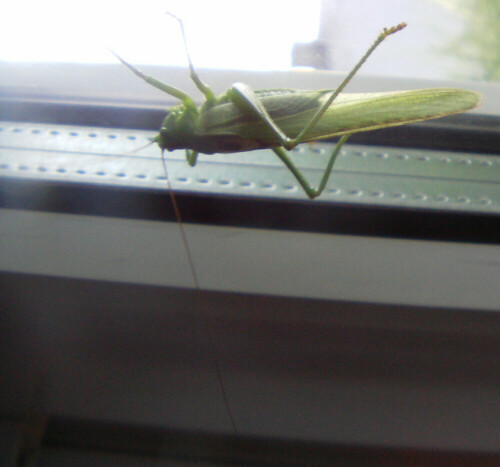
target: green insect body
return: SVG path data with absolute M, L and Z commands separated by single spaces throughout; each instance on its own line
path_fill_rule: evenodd
M 236 83 L 222 95 L 216 97 L 208 85 L 202 82 L 194 69 L 186 46 L 191 78 L 207 100 L 198 108 L 189 95 L 144 73 L 115 54 L 120 61 L 146 82 L 174 97 L 180 99 L 182 103 L 169 109 L 158 134 L 154 140 L 162 150 L 185 149 L 188 163 L 194 167 L 198 154 L 229 153 L 271 148 L 288 168 L 309 197 L 313 199 L 320 195 L 327 183 L 335 160 L 341 148 L 351 134 L 445 116 L 466 111 L 478 107 L 483 97 L 479 94 L 468 90 L 448 88 L 437 88 L 392 92 L 350 94 L 341 92 L 369 56 L 386 37 L 404 28 L 407 24 L 403 23 L 392 28 L 385 29 L 337 89 L 308 91 L 289 89 L 270 89 L 253 91 L 244 83 Z M 286 152 L 299 144 L 329 138 L 337 136 L 341 137 L 330 157 L 318 188 L 313 187 L 291 160 Z M 175 17 L 179 22 L 186 45 L 182 22 Z
M 453 114 L 477 106 L 478 98 L 476 93 L 459 89 L 447 88 L 435 88 L 407 91 L 372 93 L 340 94 L 318 122 L 308 133 L 302 142 L 310 142 L 342 135 L 389 127 Z M 205 154 L 244 151 L 282 146 L 280 142 L 265 124 L 252 115 L 247 115 L 224 97 L 217 104 L 200 113 L 195 126 L 197 135 L 217 137 L 221 145 L 213 151 L 207 151 L 201 146 L 198 151 Z M 289 137 L 295 138 L 304 127 L 304 122 L 309 120 L 333 91 L 305 91 L 276 89 L 271 96 L 266 96 L 270 90 L 254 91 L 270 116 Z M 225 137 L 239 138 L 240 147 L 223 148 Z M 164 149 L 193 149 L 191 140 L 186 142 L 188 146 Z M 461 103 L 457 110 L 457 98 Z

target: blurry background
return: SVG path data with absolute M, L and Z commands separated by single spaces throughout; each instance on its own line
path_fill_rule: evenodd
M 375 4 L 360 0 L 309 0 L 305 2 L 282 0 L 233 1 L 229 0 L 144 0 L 140 2 L 99 1 L 71 2 L 60 0 L 10 2 L 3 6 L 0 22 L 0 60 L 6 61 L 96 63 L 116 63 L 108 48 L 112 48 L 132 63 L 178 66 L 186 66 L 186 60 L 179 27 L 175 21 L 163 13 L 170 10 L 184 20 L 189 48 L 196 67 L 249 70 L 286 70 L 293 64 L 342 71 L 349 69 L 371 44 L 381 29 L 405 21 L 410 26 L 378 50 L 376 60 L 370 60 L 360 71 L 365 74 L 438 79 L 498 79 L 500 64 L 498 53 L 500 42 L 500 29 L 498 25 L 500 6 L 496 0 L 380 0 Z

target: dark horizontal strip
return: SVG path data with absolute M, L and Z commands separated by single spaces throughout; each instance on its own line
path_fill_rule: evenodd
M 148 130 L 158 130 L 166 114 L 165 109 L 159 109 L 143 108 L 132 106 L 92 104 L 77 102 L 39 101 L 16 99 L 0 99 L 0 120 L 23 122 L 101 127 Z
M 345 465 L 400 466 L 415 465 L 424 466 L 472 465 L 491 466 L 498 465 L 500 458 L 498 454 L 421 449 L 347 445 L 277 439 L 273 440 L 251 437 L 184 432 L 155 428 L 59 418 L 50 418 L 48 422 L 41 448 L 97 452 L 149 457 L 159 460 L 175 459 L 187 462 L 216 463 L 223 465 L 288 465 L 292 466 L 305 465 Z
M 328 203 L 306 200 L 302 201 L 207 194 L 198 194 L 179 191 L 176 195 L 183 221 L 187 223 L 333 234 L 356 235 L 408 239 L 431 240 L 500 244 L 500 216 L 491 214 L 441 210 L 420 209 L 401 207 L 387 207 L 341 203 Z M 0 178 L 0 207 L 4 208 L 145 220 L 164 221 L 176 221 L 168 192 L 120 186 L 115 187 L 50 181 L 37 181 L 24 179 Z
M 40 123 L 66 124 L 88 126 L 150 130 L 154 131 L 158 130 L 166 114 L 165 107 L 154 106 L 150 103 L 120 104 L 113 101 L 85 102 L 80 98 L 61 100 L 44 96 L 25 98 L 16 94 L 0 92 L 0 120 Z M 500 154 L 500 117 L 471 114 L 460 114 L 429 121 L 355 134 L 350 139 L 351 143 L 426 149 L 433 149 L 491 154 Z

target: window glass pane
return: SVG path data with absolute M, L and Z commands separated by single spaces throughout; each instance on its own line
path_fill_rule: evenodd
M 108 48 L 112 48 L 132 63 L 178 66 L 186 66 L 186 58 L 178 24 L 164 13 L 169 10 L 184 20 L 188 44 L 195 66 L 201 68 L 260 70 L 287 70 L 293 65 L 342 71 L 348 70 L 371 44 L 381 29 L 405 21 L 409 27 L 385 43 L 359 72 L 363 74 L 442 79 L 498 79 L 500 64 L 498 57 L 500 30 L 497 26 L 500 4 L 495 0 L 426 0 L 418 2 L 410 0 L 380 0 L 375 3 L 358 0 L 310 0 L 306 2 L 283 0 L 259 0 L 245 1 L 223 0 L 144 0 L 140 2 L 102 1 L 71 2 L 59 0 L 13 2 L 3 7 L 0 34 L 0 60 L 93 63 L 116 63 Z

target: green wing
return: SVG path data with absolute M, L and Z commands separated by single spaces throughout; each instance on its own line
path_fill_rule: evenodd
M 334 102 L 307 137 L 305 141 L 312 141 L 328 137 L 400 125 L 413 122 L 431 119 L 462 112 L 472 109 L 481 104 L 482 94 L 466 90 L 450 88 L 432 88 L 428 89 L 383 93 L 357 94 L 341 94 Z M 304 126 L 287 118 L 287 122 L 279 123 L 293 136 L 299 133 Z M 326 99 L 329 97 L 324 95 L 322 99 Z
M 400 125 L 407 123 L 435 118 L 465 111 L 478 106 L 483 98 L 480 94 L 466 90 L 450 88 L 433 88 L 429 89 L 381 93 L 351 94 L 340 94 L 315 126 L 306 137 L 305 142 L 328 138 L 334 136 Z M 276 123 L 290 138 L 294 138 L 304 127 L 329 96 L 332 90 L 313 91 L 304 91 L 288 89 L 255 91 L 257 96 Z M 221 103 L 203 112 L 200 119 L 200 129 L 206 135 L 232 135 L 251 140 L 259 141 L 260 145 L 271 147 L 277 144 L 274 136 L 263 123 L 250 116 L 243 113 L 232 103 L 221 100 Z

